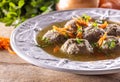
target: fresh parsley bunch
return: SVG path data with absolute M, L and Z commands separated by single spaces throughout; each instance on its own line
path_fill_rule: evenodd
M 5 25 L 13 25 L 15 26 L 19 24 L 27 19 L 35 16 L 39 14 L 44 13 L 51 12 L 49 11 L 55 10 L 55 3 L 59 2 L 57 1 L 59 0 L 0 0 L 0 22 L 3 22 L 7 24 Z

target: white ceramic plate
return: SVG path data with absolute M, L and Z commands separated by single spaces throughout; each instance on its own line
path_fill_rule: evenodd
M 40 48 L 36 46 L 36 42 L 35 38 L 37 33 L 45 27 L 51 24 L 56 22 L 60 22 L 71 19 L 72 16 L 85 14 L 85 13 L 89 15 L 94 18 L 103 18 L 114 21 L 119 22 L 120 22 L 120 11 L 118 10 L 109 9 L 93 8 L 85 8 L 87 9 L 83 9 L 64 11 L 60 11 L 52 12 L 48 14 L 42 15 L 37 16 L 26 21 L 16 28 L 13 32 L 11 36 L 11 45 L 13 49 L 20 57 L 29 62 L 33 64 L 38 66 L 61 71 L 69 72 L 73 73 L 90 75 L 105 74 L 116 73 L 120 71 L 120 58 L 112 59 L 108 60 L 96 61 L 87 62 L 73 61 L 67 59 L 63 59 L 54 57 L 51 55 L 47 53 Z

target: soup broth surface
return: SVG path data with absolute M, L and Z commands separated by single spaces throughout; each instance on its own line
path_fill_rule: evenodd
M 104 54 L 100 52 L 98 51 L 100 50 L 97 50 L 93 53 L 95 54 L 88 54 L 90 55 L 86 54 L 82 54 L 74 55 L 75 54 L 72 55 L 66 54 L 60 51 L 60 50 L 56 53 L 53 52 L 53 50 L 55 46 L 55 45 L 44 45 L 45 44 L 44 43 L 41 39 L 44 34 L 49 30 L 51 30 L 53 25 L 55 25 L 59 27 L 63 27 L 65 25 L 66 21 L 63 22 L 55 23 L 48 26 L 43 29 L 37 34 L 37 38 L 36 39 L 39 45 L 43 45 L 45 46 L 44 47 L 40 47 L 46 52 L 49 53 L 49 54 L 59 58 L 66 58 L 71 60 L 80 61 L 95 61 L 99 60 L 112 59 L 116 58 L 120 56 L 120 52 L 116 52 L 108 54 Z M 59 44 L 60 48 L 62 44 Z

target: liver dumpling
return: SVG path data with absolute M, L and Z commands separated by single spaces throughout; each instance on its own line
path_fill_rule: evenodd
M 89 41 L 90 43 L 97 42 L 102 35 L 104 34 L 104 30 L 100 28 L 90 27 L 88 27 L 84 29 L 83 38 Z
M 43 37 L 42 36 L 43 40 L 45 39 L 49 41 L 49 43 L 61 43 L 65 42 L 67 38 L 63 35 L 60 34 L 56 31 L 50 30 L 46 33 L 45 33 Z
M 116 24 L 109 24 L 106 29 L 108 35 L 115 36 L 120 36 L 120 25 Z
M 76 21 L 75 20 L 71 20 L 69 21 L 65 24 L 65 28 L 68 28 L 69 26 L 72 27 L 68 29 L 68 31 L 75 32 L 77 31 Z
M 107 36 L 107 37 L 103 42 L 101 48 L 104 52 L 108 52 L 116 50 L 120 50 L 120 46 L 119 39 L 113 36 Z
M 87 40 L 83 39 L 80 39 L 81 42 L 79 44 L 76 39 L 69 39 L 62 45 L 61 50 L 63 52 L 69 54 L 74 54 L 72 55 L 79 54 L 89 54 L 93 52 L 93 48 L 92 47 Z

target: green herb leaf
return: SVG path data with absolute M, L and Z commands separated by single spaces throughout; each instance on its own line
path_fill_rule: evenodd
M 41 7 L 40 6 L 40 10 L 45 11 L 47 10 L 47 7 L 45 6 Z
M 79 28 L 78 27 L 77 32 L 82 32 L 82 30 L 83 29 Z
M 109 47 L 109 49 L 111 49 L 115 48 L 116 44 L 115 41 L 111 41 Z
M 19 0 L 18 5 L 19 9 L 20 8 L 25 4 L 25 1 L 23 0 Z
M 48 44 L 51 44 L 48 38 L 42 38 L 41 40 Z
M 82 26 L 78 25 L 77 26 L 77 33 L 80 32 L 82 32 Z
M 93 43 L 90 45 L 94 48 L 98 46 L 98 44 L 97 43 Z
M 113 41 L 109 41 L 104 44 L 105 45 L 107 45 L 109 49 L 112 49 L 116 47 L 116 45 L 115 40 L 111 40 Z
M 11 3 L 10 1 L 9 6 L 15 8 L 16 6 L 12 1 Z
M 55 3 L 59 2 L 57 1 L 59 0 L 0 0 L 0 22 L 3 22 L 7 24 L 8 25 L 13 25 L 15 26 L 19 24 L 27 19 L 43 13 L 47 13 L 53 10 L 55 10 Z M 17 23 L 16 20 L 19 20 Z
M 92 26 L 97 28 L 98 27 L 98 23 L 97 22 L 93 22 L 92 25 Z
M 91 19 L 91 17 L 85 14 L 83 14 L 82 19 L 85 19 L 83 20 L 87 21 Z
M 82 39 L 76 38 L 77 43 L 79 44 L 84 42 L 84 40 Z
M 44 38 L 43 36 L 42 41 L 46 41 L 47 43 L 48 39 L 49 38 Z

